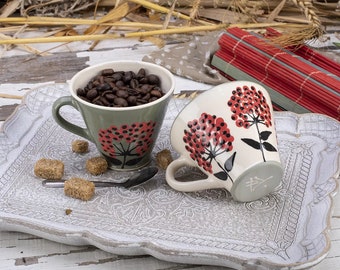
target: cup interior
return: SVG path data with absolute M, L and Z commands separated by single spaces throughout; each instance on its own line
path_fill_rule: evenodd
M 162 102 L 165 99 L 172 95 L 175 87 L 174 77 L 171 72 L 164 68 L 155 64 L 146 62 L 138 61 L 114 61 L 102 63 L 88 67 L 80 71 L 73 76 L 71 80 L 69 85 L 71 94 L 73 98 L 82 103 L 87 105 L 87 106 L 99 108 L 105 110 L 132 110 L 137 108 L 135 107 L 141 108 L 151 106 L 156 103 Z M 111 68 L 115 71 L 132 71 L 136 73 L 142 68 L 146 69 L 147 74 L 154 74 L 160 77 L 161 83 L 160 87 L 164 94 L 163 96 L 155 101 L 150 102 L 142 105 L 126 107 L 108 107 L 96 105 L 85 101 L 77 96 L 76 92 L 78 88 L 84 88 L 92 78 L 97 75 L 103 70 Z

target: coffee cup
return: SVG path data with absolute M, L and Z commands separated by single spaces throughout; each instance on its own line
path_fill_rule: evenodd
M 117 170 L 136 170 L 150 163 L 151 159 L 151 153 L 154 146 L 167 109 L 167 105 L 173 94 L 175 85 L 173 76 L 168 70 L 155 64 L 138 61 L 115 61 L 95 65 L 85 68 L 74 75 L 69 84 L 70 95 L 62 97 L 56 100 L 52 107 L 52 114 L 56 122 L 63 128 L 94 143 L 100 153 L 108 162 L 109 168 Z M 137 95 L 133 100 L 137 103 L 132 106 L 119 105 L 113 104 L 104 106 L 103 104 L 91 103 L 79 94 L 88 84 L 90 80 L 102 72 L 108 73 L 113 70 L 115 72 L 125 72 L 134 78 L 141 69 L 145 71 L 147 75 L 152 75 L 155 81 L 158 77 L 158 86 L 157 91 L 160 90 L 164 94 L 148 101 L 142 100 L 138 104 L 138 96 L 135 91 L 140 91 L 138 85 L 142 80 L 134 80 L 133 85 L 125 86 L 125 90 Z M 78 110 L 85 124 L 84 128 L 63 117 L 61 110 L 63 106 L 71 106 Z M 112 82 L 111 78 L 106 78 L 105 80 L 114 88 L 119 82 Z M 148 85 L 148 81 L 144 79 L 143 84 Z M 103 86 L 104 90 L 109 87 Z M 119 98 L 120 102 L 125 100 Z M 130 75 L 132 71 L 135 75 Z M 110 95 L 110 91 L 105 93 Z
M 171 128 L 170 140 L 173 148 L 179 153 L 179 157 L 169 164 L 166 171 L 166 180 L 169 185 L 176 190 L 186 192 L 193 192 L 208 189 L 223 188 L 229 191 L 235 201 L 245 202 L 256 200 L 270 193 L 280 184 L 283 174 L 283 169 L 278 150 L 272 104 L 268 92 L 259 84 L 247 81 L 235 81 L 219 85 L 200 94 L 196 97 L 178 114 Z M 182 167 L 197 167 L 207 176 L 201 179 L 180 181 L 178 175 Z

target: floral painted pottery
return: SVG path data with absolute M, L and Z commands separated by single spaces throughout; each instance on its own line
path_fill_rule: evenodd
M 173 188 L 179 191 L 189 192 L 217 188 L 224 188 L 228 190 L 236 201 L 252 201 L 260 198 L 270 193 L 280 184 L 283 172 L 277 147 L 277 139 L 274 124 L 272 104 L 269 96 L 266 90 L 258 84 L 246 81 L 236 81 L 219 85 L 199 95 L 182 110 L 174 121 L 171 130 L 171 144 L 181 156 L 169 165 L 166 172 L 167 183 Z M 176 179 L 176 171 L 185 166 L 198 167 L 208 178 L 192 181 L 180 181 Z
M 132 170 L 137 169 L 146 165 L 151 162 L 151 153 L 164 118 L 168 103 L 173 93 L 175 85 L 173 75 L 166 69 L 151 63 L 132 61 L 115 61 L 91 66 L 80 71 L 71 80 L 69 86 L 70 96 L 62 97 L 55 101 L 52 108 L 52 114 L 55 120 L 59 125 L 67 130 L 80 136 L 94 143 L 102 156 L 106 158 L 111 169 L 122 170 Z M 132 71 L 136 73 L 143 67 L 148 74 L 154 74 L 158 76 L 160 80 L 160 87 L 164 94 L 163 96 L 156 100 L 142 105 L 122 107 L 108 107 L 87 102 L 78 96 L 76 92 L 78 88 L 84 88 L 91 79 L 104 69 L 112 69 L 115 71 Z M 61 108 L 67 105 L 70 105 L 80 112 L 85 124 L 85 128 L 72 122 L 72 120 L 66 119 L 62 116 Z

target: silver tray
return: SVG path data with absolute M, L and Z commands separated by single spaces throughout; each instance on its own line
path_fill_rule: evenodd
M 71 151 L 71 141 L 78 137 L 60 128 L 51 117 L 51 105 L 55 99 L 68 94 L 67 84 L 48 84 L 30 92 L 16 111 L 4 124 L 0 136 L 0 230 L 6 230 L 26 232 L 58 242 L 75 245 L 92 245 L 109 252 L 128 255 L 149 254 L 160 259 L 176 262 L 257 269 L 300 269 L 307 268 L 319 262 L 326 256 L 330 246 L 328 231 L 330 227 L 330 213 L 332 206 L 332 197 L 337 189 L 337 179 L 339 175 L 340 125 L 336 120 L 319 114 L 298 115 L 290 112 L 276 112 L 275 117 L 280 154 L 285 170 L 283 183 L 276 191 L 260 200 L 248 203 L 236 203 L 225 190 L 212 190 L 190 193 L 181 193 L 172 189 L 166 184 L 163 171 L 159 172 L 155 178 L 141 186 L 130 189 L 118 188 L 97 189 L 95 197 L 90 201 L 86 202 L 66 197 L 61 189 L 49 189 L 42 187 L 41 180 L 34 176 L 33 167 L 36 161 L 43 157 L 63 160 L 65 164 L 65 178 L 75 175 L 86 178 L 114 178 L 118 181 L 128 175 L 111 171 L 102 176 L 94 177 L 87 175 L 84 168 L 85 159 L 98 155 L 94 145 L 90 144 L 90 152 L 86 154 L 76 154 Z M 171 102 L 154 153 L 166 148 L 171 149 L 169 134 L 173 119 L 189 100 L 174 98 Z M 65 116 L 80 124 L 82 123 L 78 113 L 70 108 L 63 111 Z M 72 209 L 70 216 L 65 214 L 66 209 Z

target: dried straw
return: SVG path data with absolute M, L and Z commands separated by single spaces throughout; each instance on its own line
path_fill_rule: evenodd
M 220 24 L 218 25 L 210 25 L 200 26 L 186 27 L 166 29 L 145 31 L 143 32 L 132 32 L 117 34 L 112 34 L 108 33 L 106 34 L 93 34 L 73 36 L 61 36 L 47 37 L 39 38 L 41 37 L 33 38 L 28 38 L 4 40 L 0 40 L 0 44 L 18 44 L 41 43 L 69 42 L 80 41 L 86 41 L 91 40 L 96 41 L 113 39 L 122 38 L 142 38 L 151 36 L 164 35 L 178 34 L 189 33 L 195 33 L 205 31 L 213 31 L 223 29 L 228 26 L 225 24 Z
M 37 54 L 44 56 L 44 55 L 48 55 L 48 53 L 45 53 L 38 50 L 28 45 L 24 44 L 20 44 L 19 46 L 24 50 L 30 53 Z M 12 45 L 14 44 L 10 41 L 15 39 L 16 38 L 8 36 L 2 33 L 0 33 L 0 43 L 2 38 L 2 40 L 7 40 L 10 42 L 6 45 Z M 10 47 L 7 47 L 6 50 L 10 50 Z
M 14 95 L 10 94 L 0 93 L 0 98 L 16 99 L 20 99 L 24 98 L 22 96 Z
M 142 39 L 148 39 L 158 45 L 164 44 L 161 35 L 182 34 L 189 34 L 199 31 L 212 31 L 229 27 L 237 26 L 244 29 L 253 28 L 259 29 L 265 27 L 266 23 L 270 27 L 282 30 L 283 35 L 273 38 L 272 41 L 282 46 L 291 45 L 300 45 L 311 39 L 319 37 L 322 33 L 322 23 L 327 15 L 340 17 L 334 10 L 334 5 L 306 0 L 273 0 L 269 1 L 263 0 L 250 1 L 246 0 L 226 0 L 222 1 L 214 0 L 175 0 L 171 1 L 165 0 L 98 0 L 94 1 L 82 0 L 71 1 L 61 0 L 51 0 L 47 1 L 35 0 L 13 0 L 7 2 L 6 6 L 0 9 L 0 28 L 0 32 L 4 33 L 4 29 L 11 25 L 30 27 L 54 27 L 50 34 L 55 37 L 40 37 L 28 39 L 5 36 L 0 37 L 0 44 L 16 44 L 54 42 L 68 42 L 88 40 L 94 41 L 90 49 L 93 49 L 100 40 L 130 37 L 136 37 Z M 92 16 L 97 17 L 97 10 L 110 7 L 109 12 L 104 16 L 97 19 L 76 18 L 76 16 L 61 18 L 63 16 L 84 10 L 90 7 L 94 8 Z M 9 17 L 12 11 L 21 6 L 21 15 L 40 10 L 42 14 L 47 13 L 55 8 L 55 12 L 60 11 L 57 17 L 35 16 Z M 152 12 L 155 16 L 151 17 L 150 13 L 148 19 L 136 13 L 142 6 Z M 213 15 L 204 16 L 211 7 L 219 7 L 219 14 L 215 11 Z M 76 26 L 84 26 L 88 27 L 82 33 L 72 28 Z M 232 21 L 223 19 L 223 10 L 226 16 L 236 18 Z M 56 27 L 62 27 L 58 33 L 53 33 Z M 166 14 L 165 19 L 161 20 L 159 14 Z M 178 18 L 178 23 L 170 21 L 174 17 Z M 189 7 L 178 11 L 177 7 Z M 118 29 L 122 34 L 112 32 Z M 301 10 L 305 19 L 300 18 Z M 69 9 L 61 12 L 61 7 Z M 207 26 L 203 28 L 192 28 L 198 26 Z M 312 4 L 319 6 L 317 11 Z M 123 17 L 130 21 L 122 21 Z
M 198 17 L 198 13 L 201 1 L 202 0 L 194 0 L 192 6 L 190 14 L 190 18 L 193 19 L 197 18 Z
M 289 46 L 298 46 L 303 45 L 306 41 L 320 37 L 323 33 L 322 26 L 321 22 L 311 1 L 295 0 L 291 0 L 304 14 L 309 24 L 303 29 L 295 30 L 291 30 L 288 32 L 283 33 L 283 35 L 277 37 L 271 38 L 273 43 L 281 45 L 282 47 Z
M 170 10 L 170 9 L 164 7 L 144 0 L 128 0 L 131 2 L 141 5 L 146 8 L 157 11 L 162 13 L 166 13 L 166 14 L 170 13 L 174 16 L 182 19 L 190 21 L 191 20 L 190 16 L 185 15 L 179 12 Z M 194 20 L 194 21 L 203 25 L 211 25 L 214 23 L 207 22 L 203 20 L 195 19 Z

